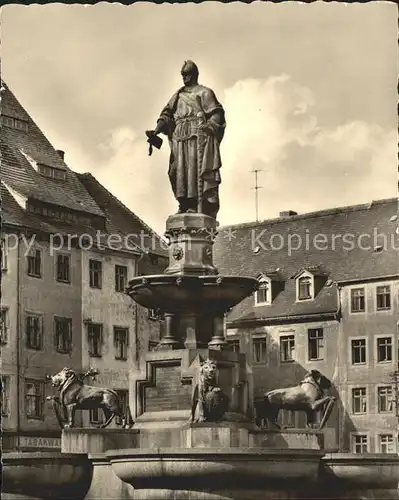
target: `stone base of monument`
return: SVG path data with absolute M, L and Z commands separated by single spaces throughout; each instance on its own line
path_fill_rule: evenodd
M 217 270 L 213 264 L 212 251 L 213 241 L 216 235 L 217 221 L 213 218 L 203 214 L 191 213 L 185 213 L 169 216 L 166 222 L 166 235 L 170 242 L 169 249 L 169 265 L 165 272 L 167 274 L 204 275 L 212 275 L 217 274 Z
M 229 398 L 229 410 L 223 420 L 248 422 L 246 415 L 248 404 L 248 395 L 247 390 L 245 356 L 231 351 L 203 348 L 205 349 L 182 349 L 150 352 L 146 356 L 139 370 L 133 371 L 130 378 L 130 387 L 132 395 L 130 409 L 135 424 L 134 429 L 160 429 L 179 428 L 188 422 L 191 415 L 193 390 L 198 381 L 201 363 L 204 359 L 210 359 L 216 362 L 218 367 L 218 385 Z
M 110 449 L 125 449 L 139 446 L 139 434 L 138 430 L 132 429 L 106 429 L 84 428 L 71 428 L 62 430 L 61 445 L 61 452 L 73 454 L 96 454 L 103 453 Z

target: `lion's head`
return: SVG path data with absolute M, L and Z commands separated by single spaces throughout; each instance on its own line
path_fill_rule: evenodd
M 319 371 L 314 369 L 307 372 L 305 379 L 306 381 L 306 378 L 310 378 L 323 390 L 327 390 L 331 388 L 331 381 L 326 377 Z
M 51 378 L 51 382 L 53 387 L 60 387 L 64 385 L 66 381 L 72 378 L 77 378 L 77 375 L 75 371 L 66 367 L 61 370 L 61 371 L 54 375 L 49 378 Z
M 218 371 L 216 362 L 212 360 L 208 359 L 201 364 L 200 372 L 204 379 L 204 380 L 209 381 L 215 381 L 217 374 Z

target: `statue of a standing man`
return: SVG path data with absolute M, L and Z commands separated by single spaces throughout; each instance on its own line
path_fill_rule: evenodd
M 198 83 L 199 69 L 193 61 L 185 61 L 181 71 L 184 86 L 175 93 L 160 114 L 155 130 L 147 132 L 150 144 L 152 138 L 161 133 L 168 135 L 171 150 L 168 174 L 175 197 L 179 203 L 178 213 L 201 213 L 216 218 L 219 208 L 219 197 L 218 188 L 221 181 L 220 172 L 221 165 L 220 144 L 223 138 L 226 124 L 224 110 L 212 90 Z

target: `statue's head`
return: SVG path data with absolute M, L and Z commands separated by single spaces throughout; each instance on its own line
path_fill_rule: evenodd
M 205 380 L 212 381 L 217 377 L 217 372 L 218 370 L 216 362 L 212 360 L 208 359 L 201 363 L 200 370 L 201 375 L 203 376 Z
M 76 378 L 76 372 L 66 367 L 60 371 L 60 372 L 55 375 L 50 377 L 51 378 L 52 386 L 55 387 L 60 387 L 64 385 L 66 381 L 72 378 Z
M 184 63 L 181 70 L 181 73 L 183 80 L 185 86 L 189 86 L 197 84 L 198 82 L 199 71 L 197 66 L 193 61 L 189 60 L 188 60 L 184 62 Z

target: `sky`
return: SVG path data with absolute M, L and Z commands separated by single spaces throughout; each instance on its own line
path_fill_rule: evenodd
M 226 111 L 227 128 L 221 147 L 222 161 L 221 208 L 218 218 L 221 225 L 255 221 L 255 169 L 259 169 L 259 219 L 277 217 L 280 211 L 293 210 L 301 213 L 397 196 L 397 16 L 395 3 L 381 2 L 354 4 L 316 2 L 311 4 L 287 3 L 226 4 L 206 2 L 179 5 L 139 3 L 128 6 L 100 3 L 92 6 L 55 4 L 26 6 L 10 5 L 1 8 L 1 41 L 2 77 L 56 149 L 63 149 L 68 166 L 78 172 L 90 172 L 127 206 L 157 231 L 163 233 L 166 217 L 178 209 L 167 178 L 169 148 L 167 142 L 149 158 L 144 130 L 153 128 L 162 108 L 181 85 L 180 70 L 185 59 L 193 59 L 200 69 L 200 83 L 213 89 Z

